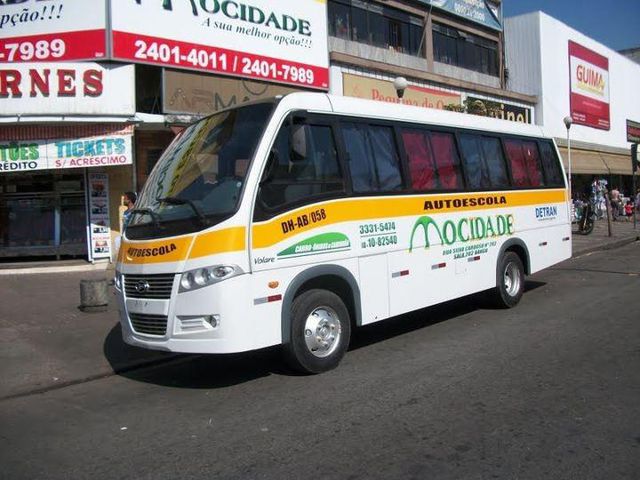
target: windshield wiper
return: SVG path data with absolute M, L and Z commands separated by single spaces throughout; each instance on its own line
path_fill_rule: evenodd
M 157 202 L 166 203 L 170 205 L 188 205 L 195 213 L 198 219 L 202 226 L 209 226 L 209 223 L 206 217 L 201 210 L 193 201 L 172 196 L 165 197 L 161 197 L 156 199 Z
M 147 214 L 151 217 L 154 224 L 157 228 L 161 228 L 160 227 L 159 215 L 155 212 L 147 208 L 135 208 L 130 211 L 130 215 L 138 214 L 143 215 Z

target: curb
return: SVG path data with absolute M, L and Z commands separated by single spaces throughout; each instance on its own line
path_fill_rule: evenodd
M 29 267 L 19 268 L 5 268 L 7 269 L 0 268 L 0 275 L 17 275 L 36 274 L 59 273 L 81 272 L 90 271 L 106 271 L 108 263 L 97 263 L 95 264 L 64 266 Z
M 0 402 L 49 392 L 65 388 L 71 386 L 87 383 L 109 377 L 124 374 L 130 372 L 167 364 L 177 364 L 183 361 L 189 361 L 201 355 L 192 355 L 176 353 L 164 358 L 142 361 L 132 362 L 119 368 L 75 379 L 72 379 L 47 385 L 33 389 L 14 392 L 0 397 Z
M 580 250 L 576 250 L 572 252 L 572 258 L 599 251 L 614 249 L 640 240 L 640 235 L 637 234 L 632 236 L 627 237 L 614 241 L 585 248 Z

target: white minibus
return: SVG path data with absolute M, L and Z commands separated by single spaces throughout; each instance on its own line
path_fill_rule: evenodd
M 522 296 L 526 276 L 571 257 L 571 235 L 565 177 L 556 146 L 539 127 L 464 114 L 315 93 L 296 93 L 243 105 L 200 119 L 178 135 L 160 158 L 141 193 L 123 237 L 115 270 L 124 341 L 148 349 L 195 353 L 227 353 L 248 351 L 281 344 L 288 363 L 302 372 L 317 373 L 334 368 L 345 355 L 353 328 L 488 289 L 501 307 L 514 307 Z

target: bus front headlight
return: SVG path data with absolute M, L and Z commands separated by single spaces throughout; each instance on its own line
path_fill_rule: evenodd
M 221 281 L 243 273 L 242 269 L 236 265 L 214 265 L 216 266 L 203 267 L 185 272 L 181 275 L 179 292 L 192 291 Z

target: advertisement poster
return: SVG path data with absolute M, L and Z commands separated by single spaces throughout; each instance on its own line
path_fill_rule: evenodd
M 343 95 L 348 96 L 362 98 L 390 103 L 399 103 L 428 108 L 444 109 L 445 106 L 450 104 L 461 105 L 461 95 L 454 93 L 412 85 L 409 85 L 404 94 L 403 98 L 399 99 L 392 81 L 381 80 L 357 75 L 343 73 Z
M 471 96 L 467 96 L 467 99 L 472 102 L 479 101 L 486 105 L 489 111 L 489 116 L 500 119 L 510 121 L 529 124 L 532 124 L 532 109 L 514 105 L 508 103 L 488 100 Z
M 300 90 L 286 85 L 242 79 L 240 80 L 184 71 L 164 69 L 163 76 L 163 107 L 164 113 L 171 113 L 210 114 L 226 108 L 238 106 L 245 102 L 282 95 Z
M 112 55 L 114 59 L 138 63 L 146 63 L 177 68 L 199 70 L 324 90 L 328 89 L 327 4 L 325 0 L 249 0 L 245 2 L 214 0 L 165 0 L 111 0 L 112 24 Z
M 100 137 L 91 137 L 76 139 L 12 141 L 0 144 L 0 174 L 12 172 L 22 172 L 49 169 L 84 168 L 98 166 L 102 167 L 132 164 L 133 160 L 131 135 L 112 135 Z
M 80 63 L 54 62 L 38 62 L 36 63 L 0 64 L 0 108 L 3 114 L 12 115 L 41 115 L 44 110 L 49 114 L 70 115 L 119 115 L 135 113 L 135 65 L 104 64 L 92 62 Z
M 108 180 L 108 175 L 99 173 L 88 173 L 88 197 L 90 228 L 90 258 L 94 259 L 111 257 L 111 244 L 109 206 L 108 191 L 109 191 Z
M 609 63 L 607 58 L 592 51 L 574 42 L 569 41 L 570 89 L 570 102 L 571 116 L 574 123 L 604 130 L 610 130 L 609 83 Z
M 34 0 L 8 1 L 0 1 L 0 63 L 88 60 L 105 58 L 107 54 L 106 45 L 106 0 Z
M 626 123 L 627 129 L 627 141 L 633 143 L 640 143 L 640 123 L 632 121 L 627 119 Z
M 455 15 L 480 24 L 486 27 L 497 30 L 502 30 L 502 4 L 494 1 L 480 0 L 419 0 L 420 2 L 445 11 Z

